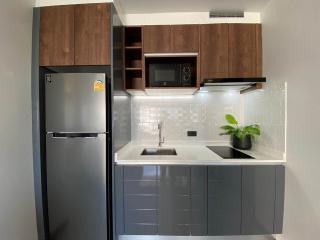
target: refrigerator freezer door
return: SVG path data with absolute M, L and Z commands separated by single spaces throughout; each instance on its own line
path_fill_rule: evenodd
M 46 148 L 47 159 L 46 163 L 47 177 L 47 187 L 48 205 L 49 227 L 50 240 L 69 240 L 73 239 L 80 240 L 107 240 L 106 186 L 106 134 L 100 134 L 96 137 L 89 138 L 75 137 L 71 138 L 59 137 L 54 137 L 50 133 L 46 137 L 47 150 Z
M 106 74 L 84 73 L 68 73 L 66 74 L 58 73 L 46 75 L 45 91 L 46 99 L 46 132 L 106 132 L 106 92 L 105 88 L 106 84 Z

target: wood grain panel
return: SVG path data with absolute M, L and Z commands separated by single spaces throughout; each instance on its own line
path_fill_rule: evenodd
M 106 3 L 99 4 L 92 4 L 76 5 L 75 10 L 75 65 L 111 65 L 111 41 L 110 43 L 111 35 L 111 8 L 110 4 Z
M 144 52 L 147 53 L 164 53 L 171 52 L 171 45 L 172 47 L 171 38 L 171 29 L 169 25 L 156 25 L 152 26 L 143 26 L 143 44 Z
M 256 24 L 256 59 L 256 68 L 257 66 L 256 72 L 256 76 L 258 77 L 262 77 L 263 75 L 263 59 L 262 42 L 262 25 L 260 24 Z
M 256 24 L 229 24 L 229 77 L 257 77 L 257 49 L 256 28 Z
M 198 52 L 199 50 L 199 25 L 172 25 L 171 27 L 172 47 L 172 52 L 176 53 L 187 52 Z
M 45 7 L 41 8 L 40 13 L 40 66 L 59 66 L 74 65 L 74 6 L 67 5 L 69 6 L 55 6 Z
M 201 82 L 205 78 L 214 78 L 227 77 L 228 75 L 228 28 L 227 24 L 210 24 L 206 25 L 200 25 L 200 54 L 201 58 L 200 62 L 201 68 Z

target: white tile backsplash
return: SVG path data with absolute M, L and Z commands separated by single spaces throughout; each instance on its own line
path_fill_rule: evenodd
M 158 130 L 157 126 L 160 120 L 164 122 L 164 135 L 167 141 L 228 141 L 231 139 L 227 136 L 220 136 L 221 131 L 220 126 L 226 124 L 225 119 L 225 114 L 229 113 L 234 114 L 241 124 L 259 124 L 261 127 L 261 136 L 255 140 L 253 145 L 255 150 L 270 150 L 274 154 L 283 154 L 285 151 L 285 87 L 284 82 L 280 83 L 273 82 L 269 80 L 262 90 L 252 92 L 242 95 L 236 92 L 224 92 L 198 93 L 192 96 L 182 97 L 183 96 L 169 97 L 132 97 L 132 110 L 131 133 L 132 141 L 151 142 L 157 143 L 158 139 Z M 197 131 L 197 137 L 187 137 L 187 130 Z
M 182 97 L 132 97 L 132 116 L 131 135 L 133 141 L 158 141 L 158 132 L 157 125 L 159 121 L 164 121 L 164 135 L 167 141 L 222 141 L 229 140 L 229 136 L 219 136 L 221 125 L 225 124 L 225 114 L 229 113 L 234 114 L 237 118 L 241 118 L 242 114 L 242 103 L 240 94 L 235 92 L 216 92 L 212 93 L 198 93 L 192 96 Z M 187 130 L 197 131 L 197 137 L 187 137 Z
M 285 153 L 285 101 L 286 91 L 284 82 L 278 82 L 267 79 L 268 83 L 265 85 L 263 90 L 259 91 L 252 92 L 244 95 L 244 123 L 249 124 L 258 123 L 261 127 L 261 135 L 256 141 L 254 145 L 255 149 L 262 148 L 267 149 L 271 149 L 279 153 Z
M 218 135 L 221 131 L 220 126 L 226 124 L 225 119 L 225 114 L 230 113 L 235 115 L 241 124 L 259 124 L 261 127 L 261 136 L 255 140 L 254 149 L 259 150 L 271 150 L 276 154 L 283 154 L 285 151 L 285 101 L 286 91 L 284 82 L 277 82 L 269 80 L 268 84 L 265 84 L 264 89 L 246 94 L 242 95 L 236 92 L 226 92 L 198 93 L 192 96 L 182 97 L 132 97 L 131 134 L 132 141 L 137 141 L 158 142 L 158 130 L 157 126 L 160 121 L 164 121 L 164 135 L 167 141 L 228 141 L 230 137 Z M 197 131 L 197 137 L 187 137 L 187 130 L 193 131 Z

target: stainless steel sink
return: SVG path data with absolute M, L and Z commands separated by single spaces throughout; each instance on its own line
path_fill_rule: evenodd
M 173 148 L 145 148 L 141 154 L 142 155 L 177 155 L 176 150 Z

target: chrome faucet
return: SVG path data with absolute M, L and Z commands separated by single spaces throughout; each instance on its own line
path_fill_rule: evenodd
M 159 142 L 158 146 L 161 147 L 162 147 L 163 142 L 164 144 L 165 138 L 163 137 L 162 136 L 163 123 L 161 120 L 158 124 L 159 136 Z

